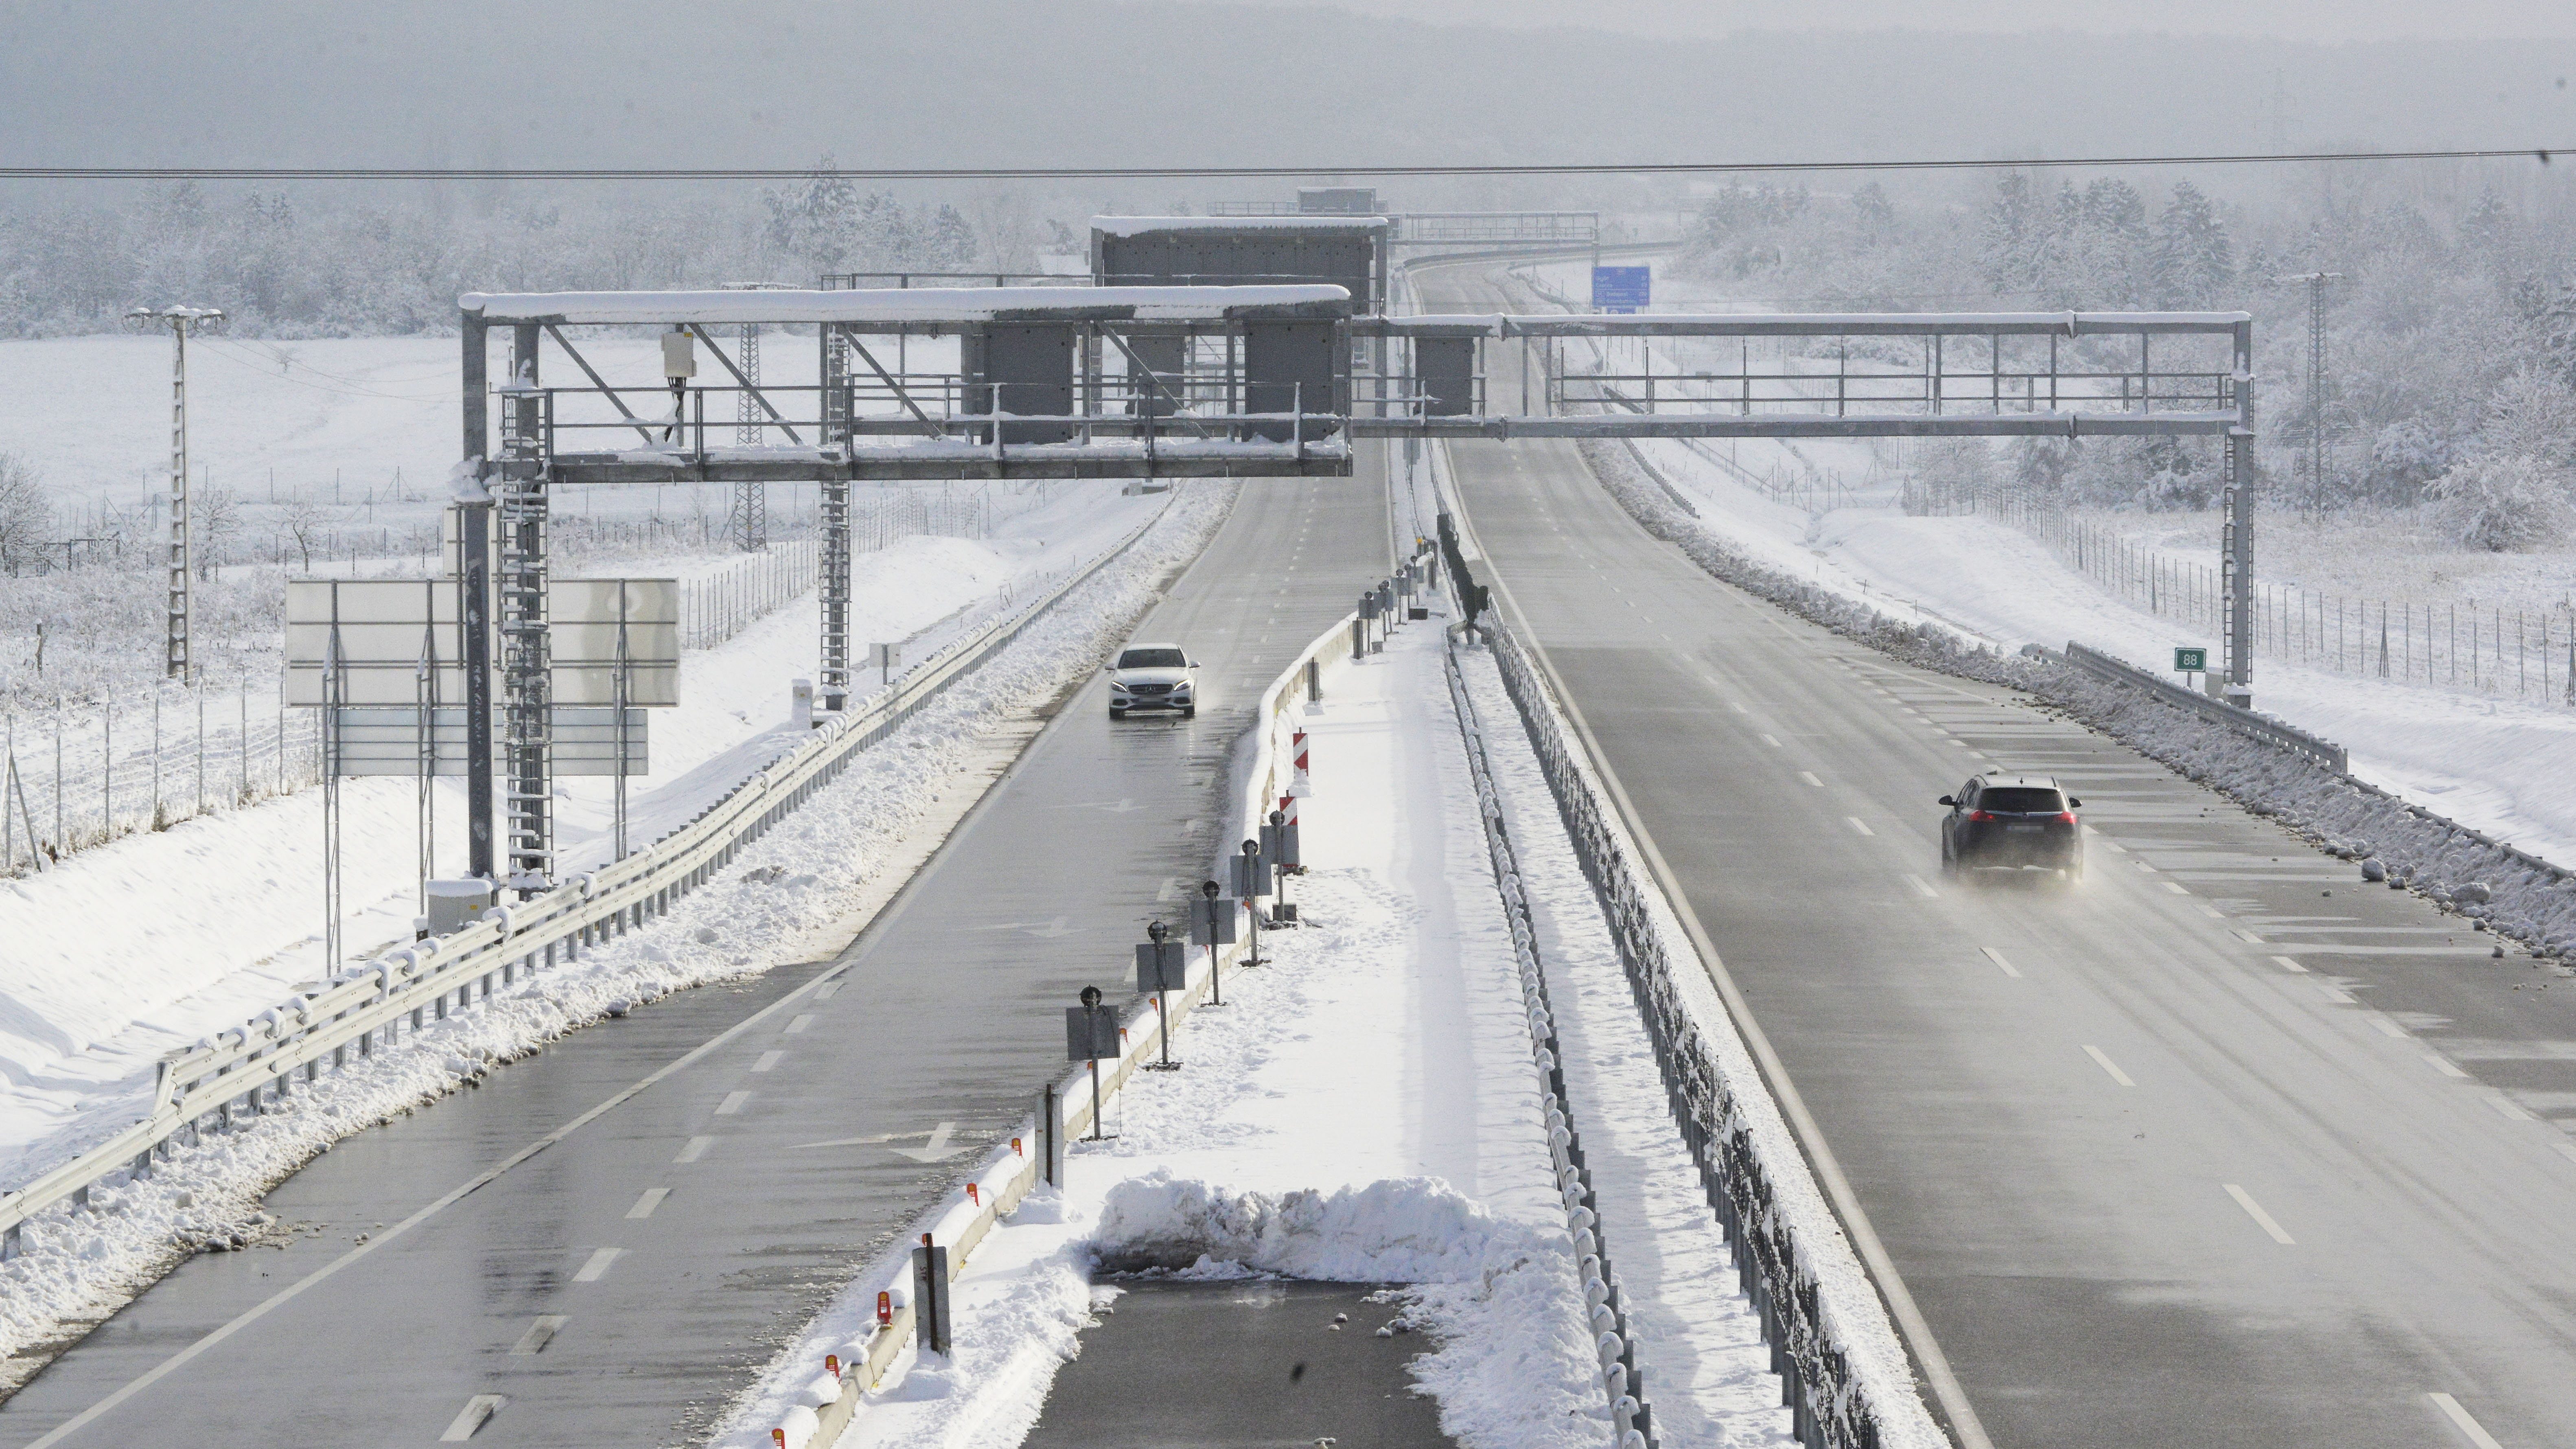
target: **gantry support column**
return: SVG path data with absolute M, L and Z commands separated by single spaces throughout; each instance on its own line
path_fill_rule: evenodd
M 512 377 L 502 391 L 506 402 L 501 466 L 496 490 L 497 584 L 508 808 L 506 885 L 529 897 L 552 884 L 550 647 L 547 599 L 547 496 L 544 400 L 538 389 L 539 324 L 513 326 Z
M 488 490 L 494 471 L 490 458 L 488 359 L 488 325 L 479 311 L 466 311 L 461 319 L 463 415 L 462 456 L 467 477 L 460 477 L 456 502 L 459 543 L 458 564 L 466 715 L 469 875 L 488 880 L 498 880 L 495 819 L 494 714 L 490 605 L 492 499 Z
M 825 710 L 836 712 L 845 709 L 850 685 L 850 617 L 853 563 L 850 512 L 850 483 L 846 476 L 823 478 L 819 484 L 820 570 L 817 587 L 820 618 L 820 692 Z M 819 328 L 822 432 L 825 448 L 848 447 L 851 442 L 851 403 L 848 390 L 849 360 L 840 329 L 828 323 Z
M 2255 452 L 2251 322 L 2238 324 L 2234 334 L 2232 381 L 2240 416 L 2226 437 L 2227 478 L 2222 563 L 2224 580 L 2225 698 L 2250 708 L 2250 668 L 2253 639 Z

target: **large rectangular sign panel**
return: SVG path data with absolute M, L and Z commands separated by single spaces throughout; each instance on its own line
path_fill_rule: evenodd
M 1651 305 L 1651 266 L 1607 266 L 1595 265 L 1591 271 L 1591 303 L 1597 310 L 1612 313 L 1635 313 Z
M 415 777 L 424 771 L 438 777 L 463 777 L 467 772 L 468 752 L 464 706 L 441 706 L 430 712 L 428 729 L 423 728 L 423 711 L 409 706 L 341 707 L 334 742 L 339 774 L 344 777 L 375 776 Z M 551 713 L 551 772 L 558 777 L 615 776 L 620 755 L 616 710 L 607 707 L 557 706 Z M 623 773 L 631 777 L 649 774 L 648 713 L 632 706 L 626 711 Z

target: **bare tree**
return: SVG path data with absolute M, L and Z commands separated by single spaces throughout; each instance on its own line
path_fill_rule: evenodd
M 326 506 L 310 495 L 298 491 L 284 507 L 280 523 L 298 546 L 304 572 L 311 572 L 313 551 L 339 517 L 338 510 Z
M 209 580 L 226 553 L 226 546 L 239 531 L 242 519 L 240 502 L 228 488 L 208 487 L 200 490 L 190 499 L 192 550 L 199 580 Z
M 53 511 L 36 472 L 24 459 L 12 453 L 0 453 L 0 568 L 14 577 L 22 568 L 35 562 L 52 529 Z

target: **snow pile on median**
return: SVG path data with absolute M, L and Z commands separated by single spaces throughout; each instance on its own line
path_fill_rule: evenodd
M 1160 520 L 1134 546 L 1048 610 L 991 659 L 949 686 L 892 735 L 860 753 L 834 783 L 743 851 L 714 883 L 674 902 L 668 916 L 586 952 L 581 960 L 524 977 L 477 1007 L 442 1019 L 296 1092 L 233 1132 L 212 1132 L 157 1166 L 151 1179 L 102 1185 L 86 1211 L 56 1207 L 25 1224 L 26 1253 L 0 1266 L 0 1394 L 24 1381 L 64 1346 L 199 1247 L 256 1235 L 259 1196 L 335 1141 L 480 1080 L 488 1069 L 606 1016 L 613 1007 L 807 958 L 806 938 L 843 923 L 958 771 L 975 763 L 974 743 L 984 732 L 1078 684 L 1123 637 L 1167 573 L 1197 555 L 1225 518 L 1237 490 L 1229 483 L 1185 488 Z
M 1176 1180 L 1167 1170 L 1121 1183 L 1106 1194 L 1091 1245 L 1103 1269 L 1114 1273 L 1161 1269 L 1196 1277 L 1267 1274 L 1310 1280 L 1350 1282 L 1459 1282 L 1479 1277 L 1498 1258 L 1541 1251 L 1530 1228 L 1504 1223 L 1439 1180 L 1418 1178 L 1383 1181 L 1329 1193 L 1307 1190 L 1278 1195 L 1228 1191 L 1205 1182 Z M 1573 1263 L 1558 1244 L 1568 1272 Z

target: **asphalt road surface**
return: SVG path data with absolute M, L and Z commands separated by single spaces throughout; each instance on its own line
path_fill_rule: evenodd
M 2013 1447 L 2576 1445 L 2576 1141 L 2576 983 L 2525 956 L 2490 959 L 2492 939 L 2410 895 L 2363 885 L 2354 869 L 2110 741 L 2043 714 L 2005 691 L 1911 669 L 1720 584 L 1628 519 L 1563 442 L 1457 445 L 1464 504 L 1514 617 L 1539 643 L 1685 908 L 1731 977 L 1805 1113 L 1811 1153 L 1847 1180 L 1852 1225 L 1874 1234 L 1956 1386 L 1944 1398 L 1964 1439 Z M 1987 767 L 2055 774 L 2084 799 L 2092 856 L 2080 889 L 1957 887 L 1939 876 L 1935 799 Z M 1429 272 L 1422 290 L 1431 311 L 1512 310 L 1483 275 Z
M 191 1259 L 0 1405 L 0 1445 L 427 1445 L 464 1430 L 477 1445 L 679 1445 L 700 1434 L 808 1315 L 1028 1109 L 1033 1092 L 1062 1065 L 1061 1009 L 1090 981 L 1123 998 L 1145 918 L 1180 910 L 1172 881 L 1199 879 L 1218 850 L 1228 762 L 1264 686 L 1389 566 L 1383 474 L 1366 463 L 1352 479 L 1252 481 L 1216 539 L 1136 633 L 1182 643 L 1204 664 L 1198 719 L 1109 721 L 1100 680 L 1081 688 L 909 887 L 838 961 L 686 993 L 580 1033 L 398 1123 L 352 1137 L 272 1193 L 269 1206 L 292 1228 L 275 1247 Z M 356 1239 L 420 1219 L 327 1276 Z M 471 1191 L 458 1193 L 549 1133 L 559 1138 Z

